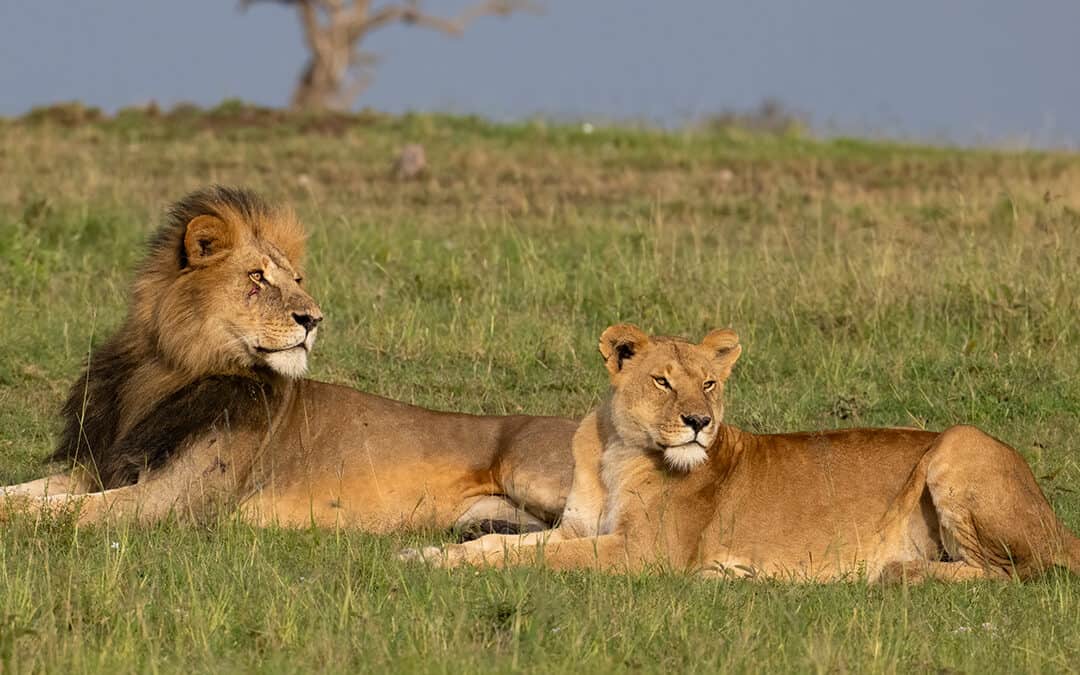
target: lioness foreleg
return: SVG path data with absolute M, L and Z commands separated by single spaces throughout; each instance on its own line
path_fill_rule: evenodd
M 409 548 L 399 552 L 398 559 L 405 561 L 422 561 L 438 567 L 449 568 L 465 565 L 482 566 L 501 566 L 510 557 L 518 556 L 520 549 L 531 549 L 534 555 L 547 544 L 562 540 L 562 536 L 559 530 L 545 530 L 517 535 L 491 534 L 460 544 L 449 544 L 441 547 L 431 546 L 420 549 Z
M 467 550 L 468 544 L 477 544 L 480 540 L 466 544 L 449 546 L 442 549 L 432 547 L 421 552 L 420 556 L 427 562 L 441 566 L 456 566 L 462 564 L 484 565 L 499 567 L 538 565 L 556 570 L 579 569 L 597 569 L 621 571 L 634 571 L 650 561 L 646 557 L 636 555 L 628 549 L 626 538 L 619 534 L 612 534 L 575 539 L 549 538 L 556 532 L 524 534 L 521 545 L 511 545 L 506 539 L 518 539 L 514 537 L 499 537 L 502 541 L 494 540 Z M 548 538 L 542 541 L 537 541 L 546 534 Z M 402 557 L 415 559 L 414 555 Z M 508 545 L 499 546 L 500 542 Z

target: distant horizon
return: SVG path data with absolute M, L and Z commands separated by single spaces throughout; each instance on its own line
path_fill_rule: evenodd
M 380 56 L 373 83 L 355 104 L 395 115 L 407 112 L 475 115 L 498 123 L 533 119 L 680 128 L 711 114 L 748 112 L 769 98 L 805 116 L 814 137 L 848 136 L 940 145 L 1080 149 L 1080 80 L 1072 71 L 1080 62 L 1080 43 L 1071 32 L 1080 24 L 1080 2 L 1045 0 L 1035 9 L 1001 0 L 960 0 L 946 5 L 920 0 L 896 7 L 777 0 L 766 5 L 723 5 L 705 0 L 686 0 L 678 9 L 645 0 L 583 0 L 572 7 L 550 0 L 544 14 L 480 19 L 459 40 L 418 28 L 392 27 L 374 33 L 363 47 Z M 234 3 L 210 0 L 155 4 L 119 0 L 109 4 L 0 4 L 0 72 L 5 80 L 0 115 L 17 116 L 39 106 L 75 100 L 108 112 L 154 100 L 165 109 L 185 100 L 208 109 L 228 98 L 281 109 L 307 56 L 294 10 L 271 3 L 257 3 L 241 13 Z M 467 0 L 430 0 L 424 6 L 434 13 L 453 16 Z
M 473 117 L 495 125 L 509 125 L 536 122 L 562 126 L 583 125 L 599 131 L 605 128 L 652 130 L 671 133 L 703 130 L 713 116 L 752 114 L 754 109 L 718 111 L 697 119 L 677 120 L 668 122 L 629 117 L 624 118 L 583 115 L 535 114 L 518 117 L 495 118 L 479 112 L 444 110 L 381 110 L 370 106 L 358 105 L 355 109 L 324 113 L 328 114 L 361 115 L 367 112 L 395 117 L 410 115 L 441 115 L 451 117 Z M 895 143 L 959 149 L 965 148 L 1010 151 L 1040 150 L 1047 151 L 1078 152 L 1080 147 L 1078 143 L 1045 145 L 1029 144 L 1022 138 L 1003 138 L 971 139 L 967 142 L 947 137 L 927 137 L 862 130 L 849 131 L 833 128 L 821 128 L 804 117 L 798 117 L 800 128 L 796 134 L 800 137 L 824 141 L 847 138 L 872 142 Z M 201 104 L 185 100 L 179 100 L 166 104 L 152 99 L 139 103 L 111 107 L 95 105 L 76 100 L 59 101 L 36 105 L 16 114 L 0 114 L 0 119 L 17 120 L 26 117 L 35 111 L 75 104 L 98 111 L 107 119 L 111 119 L 124 110 L 134 110 L 154 105 L 165 115 L 179 106 L 193 106 L 203 113 L 233 103 L 300 115 L 321 113 L 315 112 L 307 113 L 284 106 L 266 105 L 233 97 L 229 97 L 215 103 Z M 785 108 L 787 112 L 798 116 L 798 111 L 792 111 Z

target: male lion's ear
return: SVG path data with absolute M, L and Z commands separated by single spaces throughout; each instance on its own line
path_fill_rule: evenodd
M 624 363 L 633 357 L 648 345 L 649 340 L 647 335 L 637 327 L 631 324 L 619 324 L 608 327 L 602 334 L 599 344 L 599 349 L 609 373 L 613 376 L 622 370 Z
M 700 347 L 710 353 L 717 362 L 721 372 L 721 377 L 725 378 L 729 376 L 733 366 L 741 354 L 742 350 L 737 333 L 730 329 L 719 329 L 711 332 L 702 340 Z
M 184 239 L 184 248 L 188 264 L 196 265 L 211 257 L 226 251 L 233 246 L 234 233 L 227 223 L 219 217 L 211 215 L 201 215 L 192 219 L 186 227 Z

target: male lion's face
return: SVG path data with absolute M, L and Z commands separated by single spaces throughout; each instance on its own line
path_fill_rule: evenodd
M 610 374 L 612 386 L 611 415 L 618 434 L 627 443 L 662 453 L 667 464 L 674 469 L 687 471 L 707 460 L 707 450 L 716 439 L 723 416 L 723 386 L 741 352 L 737 333 L 727 329 L 713 331 L 698 345 L 680 339 L 661 337 L 651 338 L 632 325 L 623 324 L 609 327 L 601 337 L 600 350 Z
M 239 216 L 232 214 L 199 216 L 189 221 L 183 243 L 185 264 L 157 308 L 160 347 L 180 365 L 205 374 L 231 373 L 263 366 L 289 378 L 303 377 L 323 314 L 315 301 L 302 287 L 302 275 L 296 265 L 274 241 L 275 223 L 263 223 L 261 227 L 235 221 Z
M 221 318 L 241 337 L 244 346 L 254 362 L 264 364 L 283 375 L 290 377 L 302 377 L 306 371 L 308 355 L 314 344 L 322 313 L 315 300 L 301 288 L 303 279 L 287 258 L 270 243 L 255 246 L 236 257 L 234 263 L 227 268 L 232 283 L 222 284 L 229 288 L 230 300 L 242 298 L 239 310 L 234 315 Z

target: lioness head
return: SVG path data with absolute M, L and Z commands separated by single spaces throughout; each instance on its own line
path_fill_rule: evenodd
M 135 285 L 133 308 L 135 325 L 151 328 L 159 354 L 174 366 L 195 375 L 243 373 L 262 366 L 290 378 L 303 376 L 323 313 L 315 301 L 302 287 L 303 229 L 291 211 L 270 206 L 247 190 L 216 187 L 190 194 L 171 208 L 168 223 L 160 230 Z
M 723 398 L 724 383 L 741 353 L 738 335 L 730 329 L 714 330 L 696 345 L 681 339 L 668 337 L 649 337 L 634 325 L 622 324 L 608 327 L 601 336 L 599 348 L 611 377 L 610 415 L 616 431 L 624 443 L 662 454 L 667 464 L 675 470 L 687 471 L 707 460 L 707 450 L 716 439 L 724 411 Z

